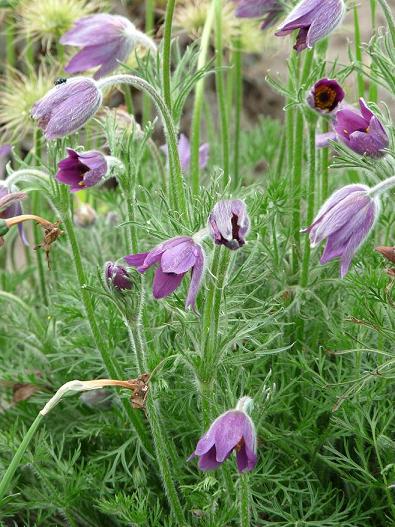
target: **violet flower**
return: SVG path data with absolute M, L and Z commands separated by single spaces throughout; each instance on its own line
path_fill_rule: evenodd
M 107 173 L 108 169 L 108 164 L 105 156 L 101 153 L 97 151 L 90 151 L 82 153 L 77 152 L 71 148 L 67 148 L 68 157 L 58 163 L 59 170 L 56 175 L 56 180 L 70 186 L 70 192 L 76 192 L 95 185 L 103 179 Z
M 209 216 L 208 223 L 209 230 L 215 244 L 220 245 L 224 245 L 229 249 L 234 250 L 238 249 L 245 244 L 245 237 L 249 230 L 250 223 L 245 204 L 240 200 L 223 200 L 216 204 Z
M 9 144 L 5 144 L 1 146 L 0 147 L 0 158 L 4 157 L 8 157 L 11 154 L 12 150 L 12 146 Z
M 307 99 L 307 101 L 311 108 L 322 114 L 333 114 L 338 108 L 345 96 L 344 91 L 338 82 L 335 80 L 324 78 L 315 83 L 315 84 L 311 89 Z
M 38 121 L 38 125 L 44 132 L 45 137 L 50 140 L 59 138 L 75 132 L 85 124 L 96 112 L 102 103 L 102 94 L 95 81 L 89 78 L 81 77 L 69 78 L 58 84 L 33 106 L 32 111 L 32 118 Z
M 97 14 L 84 17 L 77 21 L 72 29 L 65 33 L 60 39 L 60 43 L 64 45 L 77 46 L 83 48 L 69 61 L 64 70 L 70 73 L 79 73 L 100 65 L 94 76 L 95 79 L 101 78 L 116 69 L 121 62 L 125 62 L 132 51 L 137 45 L 141 44 L 156 51 L 156 47 L 153 41 L 147 35 L 136 29 L 133 23 L 123 16 L 106 14 Z
M 234 0 L 234 2 L 237 6 L 235 12 L 236 17 L 243 18 L 263 18 L 261 28 L 263 30 L 273 25 L 284 11 L 284 7 L 279 0 Z
M 185 173 L 189 170 L 191 158 L 191 150 L 190 143 L 188 139 L 184 134 L 180 134 L 178 145 L 178 151 L 180 159 L 181 168 Z M 209 143 L 203 143 L 199 149 L 199 167 L 203 170 L 206 166 L 208 161 L 209 153 Z M 161 150 L 168 156 L 168 149 L 167 145 L 162 145 Z
M 285 36 L 291 33 L 295 30 L 299 30 L 294 48 L 298 53 L 307 48 L 311 48 L 320 40 L 328 36 L 341 22 L 345 12 L 345 7 L 344 0 L 301 0 L 291 12 L 275 34 L 278 36 Z
M 22 215 L 23 213 L 21 203 L 22 200 L 26 199 L 26 194 L 22 192 L 16 192 L 10 191 L 5 182 L 0 182 L 0 219 L 8 219 L 13 217 Z M 18 226 L 19 233 L 22 241 L 25 245 L 29 245 L 26 235 L 23 228 L 23 224 L 19 223 Z M 2 245 L 1 241 L 0 245 Z
M 327 238 L 327 243 L 319 263 L 324 264 L 339 257 L 341 262 L 340 276 L 344 277 L 348 271 L 354 254 L 366 238 L 373 227 L 379 212 L 379 202 L 376 195 L 372 195 L 372 191 L 369 187 L 359 184 L 353 184 L 344 187 L 336 192 L 326 201 L 309 227 L 301 231 L 309 233 L 311 246 L 315 247 Z
M 112 262 L 107 262 L 105 265 L 105 278 L 108 285 L 112 287 L 116 290 L 120 292 L 132 289 L 133 286 L 130 275 L 124 267 Z
M 155 274 L 153 285 L 153 295 L 155 299 L 160 299 L 169 295 L 178 288 L 185 274 L 190 270 L 191 272 L 191 281 L 186 301 L 186 308 L 190 307 L 195 310 L 195 303 L 197 294 L 200 288 L 204 270 L 205 256 L 203 249 L 192 237 L 182 236 L 170 239 L 158 245 L 149 252 L 129 255 L 124 258 L 129 265 L 136 267 L 138 272 L 142 273 L 154 265 L 158 264 Z
M 340 138 L 345 145 L 358 154 L 365 155 L 376 158 L 383 157 L 386 153 L 382 150 L 389 146 L 389 138 L 382 124 L 369 108 L 362 97 L 359 101 L 360 107 L 360 114 L 355 110 L 347 108 L 340 110 L 336 113 L 336 121 L 334 127 L 338 138 Z
M 255 467 L 257 462 L 256 445 L 256 434 L 254 425 L 249 415 L 245 412 L 244 407 L 252 400 L 247 397 L 241 399 L 234 410 L 229 410 L 218 417 L 211 425 L 208 431 L 202 436 L 197 445 L 195 450 L 189 459 L 199 456 L 199 461 L 198 466 L 200 470 L 205 471 L 214 470 L 224 462 L 231 454 L 235 449 L 237 466 L 239 472 L 252 471 Z

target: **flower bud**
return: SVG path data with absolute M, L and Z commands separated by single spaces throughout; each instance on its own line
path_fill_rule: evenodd
M 105 265 L 105 278 L 108 285 L 116 290 L 120 292 L 132 289 L 133 285 L 130 275 L 125 268 L 112 262 L 107 262 Z
M 88 227 L 92 225 L 96 222 L 97 216 L 96 212 L 90 205 L 86 203 L 82 203 L 75 211 L 74 216 L 74 224 L 79 227 Z

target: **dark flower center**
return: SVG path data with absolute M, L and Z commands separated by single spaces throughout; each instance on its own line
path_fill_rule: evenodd
M 244 447 L 245 443 L 243 436 L 237 444 L 236 444 L 235 448 L 236 452 L 238 452 Z
M 229 249 L 232 250 L 236 250 L 240 248 L 245 243 L 244 240 L 240 239 L 239 234 L 238 216 L 235 214 L 233 214 L 231 219 L 232 229 L 232 240 L 227 240 L 221 236 L 221 240 L 220 243 L 224 245 Z
M 316 88 L 314 95 L 314 99 L 315 107 L 319 109 L 324 110 L 332 111 L 336 107 L 337 103 L 337 95 L 336 90 L 328 86 L 323 85 Z

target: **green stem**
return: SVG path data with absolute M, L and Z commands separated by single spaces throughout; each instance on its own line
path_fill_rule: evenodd
M 184 181 L 178 151 L 178 144 L 176 132 L 171 113 L 168 108 L 164 100 L 151 84 L 139 77 L 126 74 L 121 74 L 108 77 L 98 81 L 98 87 L 101 89 L 108 85 L 121 84 L 129 84 L 149 95 L 156 105 L 161 116 L 164 130 L 168 147 L 169 163 L 170 169 L 169 186 L 170 200 L 178 209 L 185 222 L 189 218 L 189 214 L 184 187 Z
M 362 64 L 362 57 L 361 36 L 359 19 L 358 12 L 358 8 L 355 4 L 353 12 L 354 16 L 354 28 L 355 50 L 355 55 L 358 68 L 357 77 L 358 97 L 364 97 L 365 87 L 363 74 L 361 70 Z
M 103 338 L 103 334 L 99 327 L 95 314 L 95 310 L 90 293 L 86 288 L 87 280 L 83 266 L 79 247 L 70 213 L 66 210 L 62 215 L 63 224 L 70 243 L 76 273 L 80 288 L 81 299 L 82 299 L 90 328 L 97 348 L 101 356 L 104 365 L 110 377 L 114 379 L 119 379 L 123 378 L 123 371 L 110 354 Z M 122 404 L 127 415 L 133 425 L 142 446 L 151 455 L 153 454 L 152 447 L 150 443 L 140 414 L 134 411 L 127 400 L 121 399 Z M 69 195 L 65 198 L 69 201 Z
M 6 54 L 7 64 L 10 68 L 14 68 L 16 64 L 16 59 L 15 38 L 16 40 L 15 31 L 15 22 L 12 16 L 10 14 L 6 19 L 5 24 L 6 24 L 5 28 L 6 48 Z
M 153 32 L 154 28 L 155 16 L 155 0 L 146 0 L 145 7 L 145 33 L 150 36 Z M 145 124 L 151 120 L 152 112 L 152 107 L 151 100 L 145 93 L 143 96 L 143 124 Z
M 393 45 L 395 48 L 395 22 L 391 9 L 388 4 L 386 0 L 378 0 L 381 6 L 385 16 L 386 21 L 388 25 Z
M 191 183 L 193 193 L 197 195 L 199 191 L 200 181 L 199 151 L 200 143 L 200 130 L 201 118 L 204 96 L 204 84 L 205 80 L 203 76 L 196 84 L 194 105 L 192 114 L 191 137 L 191 161 L 190 165 Z M 213 0 L 208 11 L 203 30 L 200 44 L 200 48 L 197 66 L 198 70 L 202 69 L 206 63 L 211 31 L 214 22 L 215 6 L 215 0 Z
M 44 263 L 43 254 L 39 247 L 36 251 L 36 255 L 38 275 L 42 300 L 45 306 L 48 306 L 48 298 L 46 282 L 46 274 L 44 268 L 45 264 Z M 33 193 L 32 205 L 33 213 L 39 214 L 40 204 L 40 193 L 37 191 Z M 38 225 L 33 225 L 33 231 L 35 247 L 39 245 L 41 241 L 41 229 Z
M 241 117 L 243 101 L 243 93 L 242 58 L 241 41 L 240 36 L 234 41 L 234 50 L 233 54 L 234 62 L 234 74 L 235 96 L 235 113 L 234 120 L 235 118 L 234 139 L 234 165 L 233 172 L 234 176 L 233 183 L 233 188 L 238 188 L 240 181 L 240 143 L 241 121 Z
M 374 102 L 378 102 L 378 87 L 376 82 L 374 79 L 370 79 L 369 90 L 369 100 Z M 370 0 L 371 15 L 371 19 L 372 31 L 374 33 L 377 27 L 377 22 L 376 18 L 377 14 L 377 7 L 376 0 Z M 376 64 L 373 58 L 370 66 L 373 73 L 376 69 Z
M 172 109 L 171 84 L 171 48 L 172 24 L 176 0 L 167 0 L 164 28 L 163 43 L 162 75 L 162 83 L 163 97 L 166 105 L 171 115 Z
M 321 150 L 321 177 L 322 179 L 321 198 L 322 204 L 328 198 L 329 194 L 329 149 L 330 148 L 326 147 Z M 326 133 L 329 132 L 329 121 L 325 118 L 322 125 L 322 133 Z
M 215 62 L 216 66 L 216 83 L 218 107 L 220 123 L 220 129 L 222 148 L 223 187 L 225 188 L 228 183 L 230 170 L 229 164 L 230 154 L 227 105 L 225 89 L 225 84 L 223 67 L 223 38 L 222 34 L 223 0 L 215 0 L 215 48 L 216 58 Z
M 239 478 L 239 488 L 238 486 L 239 494 L 240 520 L 240 527 L 250 527 L 251 522 L 250 501 L 250 491 L 249 478 L 248 474 L 241 474 Z
M 23 456 L 42 420 L 43 416 L 39 413 L 33 422 L 29 429 L 25 435 L 14 456 L 11 462 L 3 476 L 0 483 L 0 508 L 1 506 L 1 501 L 4 497 L 17 469 L 21 462 Z

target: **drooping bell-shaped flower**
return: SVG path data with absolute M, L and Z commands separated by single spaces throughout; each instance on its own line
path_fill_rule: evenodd
M 315 83 L 308 94 L 307 101 L 311 108 L 322 114 L 334 114 L 343 100 L 345 96 L 344 90 L 336 80 L 324 78 Z
M 280 0 L 233 0 L 236 5 L 235 16 L 241 18 L 257 18 L 262 19 L 261 29 L 263 30 L 275 24 L 278 18 L 280 17 L 284 10 L 284 6 Z
M 0 219 L 6 219 L 22 215 L 23 211 L 22 210 L 21 201 L 26 198 L 26 194 L 22 192 L 14 191 L 10 190 L 5 182 L 0 182 Z M 18 224 L 19 233 L 23 243 L 28 246 L 28 241 L 25 234 L 22 224 Z M 0 245 L 2 245 L 1 240 L 0 241 Z
M 191 158 L 191 148 L 190 143 L 188 139 L 184 134 L 180 134 L 178 145 L 178 152 L 180 160 L 181 167 L 184 173 L 189 170 Z M 199 167 L 203 170 L 206 166 L 208 161 L 209 155 L 209 143 L 202 143 L 199 148 Z M 161 150 L 168 156 L 168 149 L 167 145 L 162 145 Z
M 132 282 L 131 277 L 127 270 L 122 266 L 112 262 L 107 262 L 105 265 L 105 278 L 109 286 L 120 292 L 132 289 L 133 285 Z
M 341 258 L 340 276 L 344 277 L 348 271 L 355 253 L 371 231 L 378 216 L 380 207 L 377 196 L 373 196 L 370 188 L 360 184 L 353 184 L 344 187 L 333 194 L 324 204 L 311 225 L 301 232 L 309 233 L 312 248 L 316 246 L 326 239 L 327 243 L 319 263 L 324 264 L 336 258 Z
M 207 471 L 217 469 L 235 450 L 237 467 L 239 472 L 252 471 L 255 467 L 257 462 L 256 443 L 256 434 L 254 425 L 252 420 L 243 408 L 251 402 L 250 398 L 244 396 L 238 403 L 235 409 L 227 411 L 218 417 L 211 425 L 208 431 L 202 436 L 197 445 L 195 450 L 189 459 L 199 456 L 199 461 L 198 466 L 200 470 Z
M 184 236 L 170 239 L 160 244 L 149 252 L 129 255 L 124 258 L 127 263 L 136 268 L 138 272 L 143 273 L 151 267 L 157 264 L 153 285 L 153 294 L 154 298 L 159 299 L 166 297 L 175 291 L 179 286 L 183 278 L 188 271 L 191 271 L 191 281 L 186 301 L 186 308 L 195 308 L 196 297 L 201 285 L 204 270 L 205 258 L 204 252 L 200 244 L 195 242 L 193 238 Z
M 356 153 L 376 158 L 381 157 L 385 155 L 384 149 L 389 147 L 389 139 L 386 131 L 380 121 L 369 108 L 362 97 L 359 102 L 360 106 L 360 113 L 356 110 L 348 108 L 339 110 L 336 114 L 335 130 L 338 138 L 347 146 Z
M 223 200 L 216 204 L 209 216 L 208 223 L 209 230 L 215 244 L 220 245 L 224 245 L 229 249 L 234 250 L 238 249 L 245 244 L 245 238 L 249 230 L 250 223 L 245 204 L 242 200 Z
M 295 7 L 281 25 L 276 33 L 277 36 L 287 36 L 295 30 L 299 30 L 294 49 L 299 52 L 307 48 L 312 48 L 316 43 L 330 34 L 341 22 L 345 12 L 345 7 L 344 0 L 301 0 Z
M 70 73 L 80 73 L 100 65 L 94 76 L 95 79 L 99 79 L 116 69 L 120 63 L 125 62 L 135 47 L 140 45 L 156 51 L 156 47 L 152 39 L 136 28 L 133 23 L 123 16 L 107 14 L 97 14 L 84 17 L 75 23 L 74 27 L 63 35 L 60 40 L 60 44 L 81 47 L 82 49 L 69 61 L 64 70 Z
M 62 160 L 58 164 L 58 171 L 56 175 L 56 180 L 70 186 L 70 192 L 76 192 L 95 185 L 101 181 L 106 176 L 108 169 L 108 164 L 105 156 L 100 151 L 91 151 L 79 153 L 70 148 L 67 148 L 68 157 Z
M 75 132 L 85 124 L 97 111 L 102 103 L 102 94 L 95 81 L 92 79 L 84 77 L 77 77 L 68 79 L 62 79 L 40 100 L 32 107 L 32 118 L 38 121 L 38 126 L 44 131 L 45 138 L 50 140 L 60 138 Z

